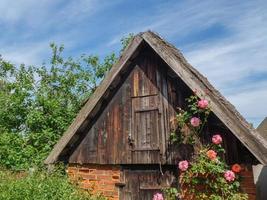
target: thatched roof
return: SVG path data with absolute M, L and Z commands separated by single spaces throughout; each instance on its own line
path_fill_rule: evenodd
M 211 102 L 211 108 L 213 112 L 233 133 L 251 152 L 262 164 L 267 164 L 267 141 L 254 129 L 251 126 L 240 114 L 231 103 L 226 100 L 209 82 L 208 80 L 186 61 L 182 54 L 173 46 L 165 41 L 155 33 L 150 31 L 142 33 L 135 36 L 118 61 L 112 68 L 95 92 L 86 103 L 68 129 L 56 145 L 44 163 L 49 164 L 54 163 L 58 161 L 59 157 L 72 147 L 72 144 L 79 139 L 81 133 L 90 122 L 90 121 L 100 108 L 103 101 L 111 92 L 110 92 L 118 83 L 121 80 L 120 77 L 130 63 L 132 58 L 136 56 L 139 49 L 142 44 L 146 43 L 163 59 L 176 75 L 180 77 L 190 89 L 194 90 L 196 89 L 199 93 L 204 94 L 207 92 L 206 98 Z
M 257 128 L 257 130 L 262 137 L 267 141 L 267 117 L 266 117 Z

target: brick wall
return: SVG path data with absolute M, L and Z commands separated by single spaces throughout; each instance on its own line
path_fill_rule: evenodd
M 70 164 L 67 169 L 67 172 L 71 180 L 78 181 L 79 186 L 84 189 L 87 189 L 92 190 L 92 193 L 100 193 L 107 197 L 108 197 L 109 200 L 119 200 L 119 191 L 115 184 L 120 182 L 120 168 L 119 166 L 109 165 L 78 165 Z
M 248 168 L 246 168 L 240 173 L 241 177 L 242 175 L 241 188 L 243 192 L 248 194 L 249 198 L 249 200 L 256 200 L 256 187 L 254 183 L 253 177 L 253 173 L 252 169 Z

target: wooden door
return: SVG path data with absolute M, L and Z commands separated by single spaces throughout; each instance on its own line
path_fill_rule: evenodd
M 162 154 L 162 139 L 164 133 L 162 131 L 163 122 L 161 100 L 159 91 L 157 87 L 157 76 L 156 69 L 151 66 L 145 65 L 144 64 L 139 67 L 137 65 L 133 71 L 133 86 L 131 102 L 132 106 L 132 113 L 131 117 L 132 123 L 130 139 L 131 139 L 132 163 L 135 164 L 151 164 L 159 163 L 161 159 L 159 158 Z
M 162 153 L 161 142 L 160 138 L 162 133 L 161 128 L 162 119 L 161 112 L 158 105 L 158 97 L 157 93 L 152 95 L 149 95 L 141 97 L 136 97 L 132 99 L 132 132 L 132 136 L 133 142 L 131 152 L 132 150 L 133 163 L 136 164 L 140 163 L 141 164 L 148 163 L 146 164 L 156 163 L 160 163 L 160 156 Z
M 153 199 L 153 195 L 158 192 L 161 192 L 161 189 L 166 188 L 168 188 L 175 185 L 175 176 L 173 172 L 169 171 L 165 171 L 164 175 L 161 174 L 159 170 L 124 170 L 123 175 L 125 186 L 120 189 L 120 200 L 151 200 Z

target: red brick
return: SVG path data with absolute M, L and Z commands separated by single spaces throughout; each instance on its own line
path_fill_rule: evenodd
M 119 182 L 120 178 L 120 167 L 116 166 L 108 165 L 78 165 L 70 164 L 68 169 L 67 172 L 68 173 L 71 180 L 76 181 L 79 183 L 80 188 L 87 190 L 92 190 L 92 193 L 101 193 L 108 197 L 109 199 L 110 200 L 117 200 L 120 198 L 118 197 L 119 193 L 118 189 L 115 185 L 115 183 Z
M 92 175 L 86 174 L 84 175 L 82 175 L 83 180 L 84 179 L 93 180 L 97 180 L 97 179 L 96 175 Z

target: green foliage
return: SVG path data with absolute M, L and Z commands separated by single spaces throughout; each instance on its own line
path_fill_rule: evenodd
M 53 200 L 106 200 L 102 197 L 100 195 L 96 196 L 92 196 L 89 191 L 84 191 L 78 190 L 75 185 L 70 183 L 68 179 L 63 173 L 57 172 L 50 174 L 43 172 L 35 172 L 32 174 L 24 173 L 16 173 L 8 171 L 0 171 L 0 199 L 9 200 L 48 200 L 46 199 Z
M 176 200 L 179 194 L 177 188 L 172 187 L 170 188 L 163 189 L 164 196 L 166 200 Z
M 16 66 L 4 60 L 0 57 L 0 152 L 0 165 L 13 169 L 25 169 L 31 166 L 42 166 L 43 161 L 61 136 L 77 114 L 81 107 L 94 91 L 111 67 L 117 60 L 117 56 L 113 53 L 100 60 L 98 56 L 92 55 L 83 55 L 75 59 L 71 57 L 65 58 L 62 54 L 65 47 L 51 44 L 52 53 L 50 63 L 45 63 L 41 66 L 26 66 L 24 65 Z M 122 40 L 124 46 L 131 40 L 126 38 Z
M 239 193 L 239 189 L 240 185 L 238 176 L 236 173 L 236 179 L 232 182 L 227 182 L 223 175 L 227 168 L 228 167 L 223 160 L 219 157 L 215 160 L 210 160 L 207 155 L 207 151 L 213 148 L 213 146 L 206 146 L 196 155 L 191 163 L 191 167 L 185 172 L 181 174 L 180 181 L 185 188 L 187 184 L 191 186 L 188 187 L 188 191 L 196 196 L 197 199 L 210 199 L 214 200 L 218 199 L 222 199 L 226 200 L 227 199 L 232 200 L 233 196 L 240 195 L 241 198 L 246 195 Z
M 38 159 L 34 156 L 37 156 L 36 151 L 31 145 L 27 145 L 26 141 L 22 135 L 14 133 L 1 132 L 0 135 L 0 165 L 12 169 L 20 169 L 29 168 L 34 162 L 34 161 Z
M 121 39 L 121 41 L 122 47 L 121 52 L 124 51 L 133 38 L 134 36 L 134 34 L 133 33 L 129 33 L 129 34 Z
M 201 135 L 210 113 L 211 112 L 209 107 L 208 107 L 204 109 L 200 109 L 198 108 L 198 104 L 199 98 L 195 95 L 193 95 L 186 99 L 187 105 L 186 109 L 184 110 L 180 108 L 178 113 L 176 117 L 177 124 L 178 126 L 176 132 L 172 132 L 170 135 L 170 139 L 173 144 L 177 144 L 178 145 L 182 143 L 187 144 L 191 144 L 191 145 L 195 144 L 195 143 Z M 197 118 L 201 119 L 201 121 L 200 126 L 194 127 L 190 124 L 190 120 L 194 117 L 198 117 Z

